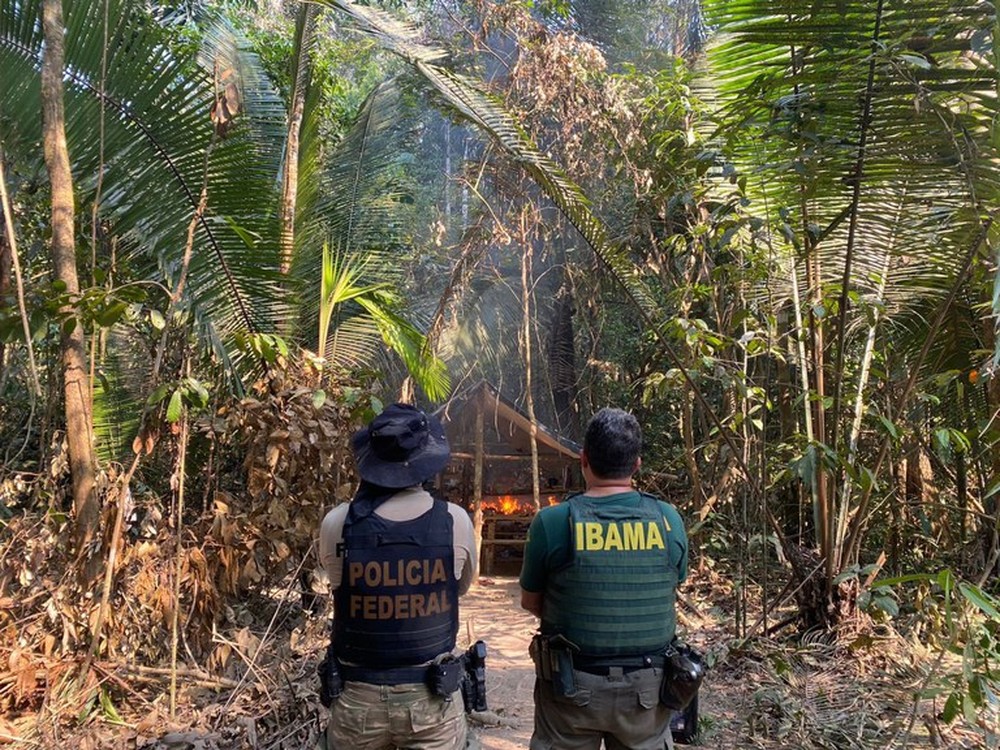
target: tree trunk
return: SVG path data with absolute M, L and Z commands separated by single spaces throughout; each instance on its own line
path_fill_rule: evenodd
M 313 3 L 303 3 L 299 6 L 296 41 L 295 74 L 289 113 L 280 207 L 280 244 L 281 272 L 287 274 L 290 269 L 294 253 L 296 204 L 299 169 L 300 138 L 306 97 L 310 83 L 311 65 L 311 49 L 314 24 L 318 6 Z
M 472 505 L 474 533 L 476 546 L 476 550 L 482 550 L 483 509 L 482 502 L 484 475 L 484 431 L 483 396 L 481 392 L 477 397 L 475 429 L 475 449 Z M 481 555 L 481 560 L 494 553 L 495 549 L 492 546 L 486 555 Z
M 523 244 L 523 250 L 521 270 L 523 326 L 522 336 L 524 347 L 526 411 L 529 421 L 529 435 L 532 475 L 533 504 L 536 511 L 540 509 L 539 457 L 537 443 L 537 422 L 535 417 L 532 378 L 531 335 L 531 265 L 533 248 L 530 243 L 525 214 L 521 214 L 521 236 Z
M 792 344 L 797 333 L 793 325 L 792 312 L 786 304 L 777 311 L 778 340 L 789 341 L 786 358 L 776 361 L 777 375 L 776 380 L 781 442 L 789 442 L 799 429 L 794 409 L 795 379 L 794 363 L 798 361 Z M 803 539 L 801 484 L 800 480 L 789 478 L 776 488 L 778 517 L 787 536 Z
M 42 13 L 44 40 L 41 85 L 43 120 L 44 154 L 51 184 L 52 208 L 52 258 L 56 279 L 65 284 L 67 294 L 73 297 L 79 294 L 74 235 L 74 200 L 72 178 L 66 141 L 62 78 L 64 66 L 64 29 L 61 0 L 43 0 Z M 62 327 L 61 344 L 66 426 L 73 490 L 73 506 L 76 517 L 77 554 L 81 557 L 97 529 L 100 513 L 95 487 L 96 464 L 92 438 L 92 409 L 88 376 L 84 330 L 73 306 L 67 306 L 62 312 L 70 317 Z
M 11 249 L 7 240 L 7 234 L 5 230 L 0 229 L 0 301 L 10 293 L 10 278 L 12 263 Z M 0 376 L 1 378 L 6 365 L 5 356 L 6 352 L 4 342 L 0 340 Z

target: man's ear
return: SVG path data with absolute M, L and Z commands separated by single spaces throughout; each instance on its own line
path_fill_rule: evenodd
M 638 472 L 641 467 L 642 462 L 641 457 L 640 455 L 636 460 L 635 466 L 633 470 L 633 474 Z
M 581 449 L 580 458 L 580 463 L 582 468 L 587 468 L 589 465 L 589 460 L 585 451 Z

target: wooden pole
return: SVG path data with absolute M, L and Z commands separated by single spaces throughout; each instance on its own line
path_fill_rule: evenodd
M 537 440 L 537 424 L 534 411 L 532 377 L 531 338 L 531 322 L 530 307 L 532 246 L 529 241 L 525 213 L 521 213 L 521 234 L 524 250 L 522 258 L 523 326 L 524 360 L 525 364 L 525 385 L 526 405 L 529 422 L 529 437 L 531 456 L 533 501 L 536 511 L 540 509 L 539 464 Z
M 481 393 L 477 398 L 476 409 L 475 434 L 475 450 L 473 492 L 473 520 L 477 550 L 482 550 L 483 511 L 482 507 L 483 485 L 484 452 L 484 421 L 482 399 Z

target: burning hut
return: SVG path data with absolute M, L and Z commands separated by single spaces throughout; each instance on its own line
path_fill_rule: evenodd
M 486 574 L 515 574 L 519 571 L 527 529 L 533 515 L 541 507 L 555 503 L 582 486 L 579 464 L 580 446 L 536 422 L 533 430 L 531 419 L 485 380 L 459 392 L 437 411 L 447 433 L 452 451 L 452 461 L 439 478 L 439 489 L 446 498 L 462 505 L 472 513 L 481 552 L 481 570 Z M 532 439 L 536 447 L 537 462 L 533 459 Z

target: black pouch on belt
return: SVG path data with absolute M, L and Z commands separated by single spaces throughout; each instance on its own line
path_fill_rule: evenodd
M 547 681 L 552 681 L 552 676 L 551 655 L 549 649 L 548 640 L 548 636 L 540 634 L 535 634 L 532 639 L 529 645 L 529 654 L 536 668 L 536 676 L 540 679 Z
M 660 688 L 660 704 L 674 711 L 684 710 L 697 694 L 705 674 L 705 667 L 702 655 L 694 649 L 684 644 L 678 644 L 668 647 L 663 677 Z
M 432 694 L 450 701 L 454 693 L 459 689 L 464 673 L 464 665 L 460 659 L 450 655 L 431 665 L 428 669 L 428 686 Z

